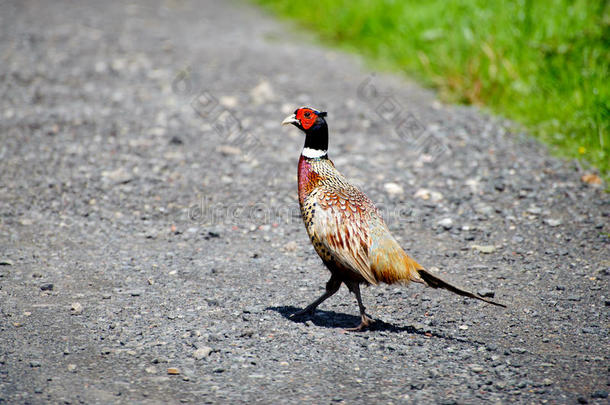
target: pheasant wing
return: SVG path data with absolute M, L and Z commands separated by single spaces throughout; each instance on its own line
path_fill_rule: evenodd
M 331 194 L 329 199 L 329 193 L 323 193 L 318 196 L 317 201 L 320 209 L 316 211 L 313 227 L 314 236 L 321 242 L 339 264 L 365 279 L 368 283 L 378 284 L 369 264 L 369 252 L 371 244 L 371 237 L 369 228 L 368 217 L 362 209 L 359 204 L 342 195 Z

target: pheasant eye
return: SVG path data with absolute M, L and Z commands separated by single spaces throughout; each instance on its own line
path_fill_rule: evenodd
M 305 112 L 304 115 L 306 118 L 310 118 L 311 114 L 310 112 Z

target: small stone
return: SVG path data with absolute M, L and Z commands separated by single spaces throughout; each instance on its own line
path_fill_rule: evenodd
M 76 372 L 76 368 L 77 368 L 76 364 L 68 364 L 67 368 L 68 370 L 68 371 L 72 372 Z
M 495 388 L 499 390 L 502 390 L 506 388 L 506 383 L 501 381 L 495 383 Z
M 111 62 L 111 68 L 116 71 L 120 71 L 126 68 L 126 61 L 123 59 L 116 59 Z
M 470 364 L 469 366 L 471 370 L 472 371 L 476 373 L 480 373 L 484 371 L 484 367 L 480 366 L 482 365 L 474 364 Z
M 222 145 L 218 147 L 217 146 L 217 151 L 223 155 L 224 156 L 233 156 L 242 154 L 242 150 L 239 148 L 233 146 L 227 145 Z
M 490 254 L 495 252 L 496 250 L 495 246 L 491 245 L 472 245 L 471 248 L 485 254 Z
M 13 264 L 14 263 L 10 260 L 6 259 L 2 259 L 1 261 L 0 259 L 0 266 L 12 266 Z
M 78 315 L 82 314 L 83 310 L 83 306 L 79 303 L 77 302 L 75 302 L 71 304 L 71 314 L 74 315 Z
M 236 97 L 230 96 L 222 96 L 220 97 L 219 98 L 219 103 L 223 106 L 228 108 L 232 108 L 236 107 L 238 103 L 238 99 Z
M 157 373 L 157 369 L 153 366 L 150 366 L 145 368 L 145 372 L 149 374 L 155 374 Z
M 403 187 L 396 183 L 390 182 L 384 184 L 384 188 L 386 192 L 390 195 L 394 196 L 396 195 L 400 195 L 404 193 L 404 191 Z
M 290 241 L 284 245 L 283 249 L 288 252 L 293 252 L 297 250 L 298 246 L 297 242 L 295 241 Z
M 594 173 L 588 173 L 590 174 L 586 174 L 581 177 L 581 181 L 590 185 L 598 186 L 602 184 L 602 180 L 599 176 Z
M 577 400 L 579 404 L 588 404 L 588 400 L 585 398 L 581 396 L 577 398 Z
M 494 211 L 493 207 L 484 203 L 477 203 L 474 207 L 475 212 L 479 214 L 487 216 L 491 216 L 494 212 Z
M 271 85 L 268 81 L 263 80 L 255 87 L 250 91 L 250 95 L 252 98 L 255 104 L 262 104 L 270 100 L 274 97 L 274 92 Z
M 485 297 L 492 298 L 495 296 L 495 292 L 492 290 L 483 288 L 483 289 L 478 290 L 478 294 L 482 297 Z
M 41 365 L 40 361 L 36 360 L 32 360 L 31 362 L 30 360 L 29 366 L 33 368 L 37 368 L 41 367 Z
M 556 227 L 562 224 L 562 221 L 559 219 L 548 218 L 544 220 L 545 223 L 551 227 Z
M 545 386 L 549 386 L 553 384 L 553 381 L 551 379 L 547 378 L 545 378 L 542 382 L 543 385 Z
M 180 137 L 176 136 L 172 136 L 172 137 L 169 142 L 170 144 L 175 145 L 182 145 L 184 143 L 182 139 Z
M 135 289 L 133 290 L 129 290 L 128 293 L 132 296 L 136 297 L 141 295 L 145 292 L 144 291 L 139 289 Z
M 527 210 L 527 212 L 533 215 L 539 215 L 542 213 L 542 209 L 539 207 L 532 205 Z
M 437 223 L 441 226 L 446 230 L 450 230 L 453 226 L 453 220 L 450 218 L 445 218 L 441 220 Z
M 604 399 L 608 397 L 608 392 L 604 390 L 599 390 L 597 391 L 596 391 L 591 394 L 591 398 L 596 399 Z
M 179 369 L 175 368 L 167 368 L 167 374 L 172 375 L 179 375 L 180 373 Z
M 461 330 L 467 330 L 468 328 L 468 326 L 466 325 L 460 325 L 458 328 Z
M 193 352 L 193 357 L 198 360 L 200 360 L 206 357 L 208 357 L 213 350 L 212 348 L 207 346 L 204 346 L 199 348 Z
M 126 168 L 120 167 L 116 169 L 111 171 L 101 171 L 101 176 L 116 184 L 127 184 L 133 180 L 133 176 L 127 172 Z
M 51 283 L 45 283 L 40 286 L 40 289 L 43 291 L 52 291 L 54 287 L 55 286 Z
M 437 202 L 443 199 L 443 195 L 439 192 L 430 190 L 423 188 L 422 189 L 418 189 L 414 195 L 415 198 L 419 198 L 425 200 L 429 200 L 433 202 Z

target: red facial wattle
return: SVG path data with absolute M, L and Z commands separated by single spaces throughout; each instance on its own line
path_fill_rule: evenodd
M 303 129 L 307 130 L 312 127 L 315 122 L 317 118 L 316 114 L 313 110 L 304 108 L 306 109 L 299 109 L 297 112 L 296 117 L 300 122 Z

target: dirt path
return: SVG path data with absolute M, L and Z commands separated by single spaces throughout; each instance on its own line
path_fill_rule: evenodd
M 577 403 L 605 403 L 609 384 L 609 197 L 599 189 L 582 183 L 577 166 L 549 157 L 544 149 L 500 120 L 470 108 L 441 105 L 429 92 L 394 76 L 373 76 L 356 57 L 323 48 L 251 7 L 240 2 L 168 0 L 161 3 L 0 1 L 0 403 L 221 403 L 255 401 L 262 403 L 507 403 Z M 329 111 L 331 154 L 336 166 L 378 203 L 398 240 L 420 262 L 459 284 L 509 304 L 506 311 L 419 286 L 365 288 L 362 298 L 379 326 L 368 333 L 345 334 L 342 329 L 358 323 L 356 300 L 344 289 L 321 307 L 315 318 L 303 325 L 286 317 L 318 296 L 328 276 L 308 241 L 297 210 L 296 165 L 303 140 L 298 130 L 279 127 L 285 115 L 304 103 Z

